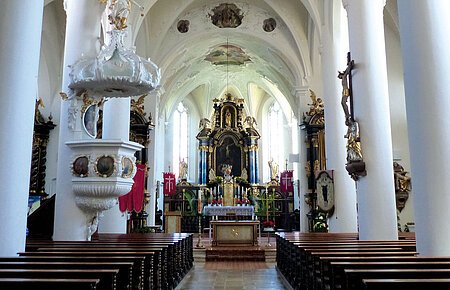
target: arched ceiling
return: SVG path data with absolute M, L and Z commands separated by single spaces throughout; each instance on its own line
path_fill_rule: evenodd
M 297 103 L 291 93 L 294 87 L 303 85 L 312 72 L 309 40 L 311 27 L 318 18 L 318 14 L 309 0 L 293 0 L 289 1 L 261 0 L 239 1 L 228 2 L 221 0 L 208 1 L 204 0 L 149 0 L 134 1 L 142 6 L 142 10 L 135 8 L 130 17 L 131 26 L 134 31 L 132 35 L 139 55 L 149 57 L 162 69 L 162 85 L 164 92 L 161 107 L 169 114 L 179 101 L 188 96 L 195 96 L 200 91 L 210 98 L 195 98 L 199 108 L 204 108 L 213 98 L 222 96 L 228 86 L 232 86 L 235 92 L 247 100 L 248 110 L 253 112 L 262 100 L 261 94 L 249 94 L 257 90 L 249 88 L 256 86 L 270 96 L 281 95 L 285 96 L 288 103 L 293 106 Z M 214 14 L 213 9 L 221 4 L 233 4 L 240 9 L 243 16 L 241 25 L 235 28 L 219 28 L 213 24 L 210 15 Z M 228 44 L 229 64 L 215 64 L 207 60 L 207 56 L 225 50 Z M 263 28 L 263 21 L 269 18 L 276 19 L 276 28 L 271 32 L 266 32 Z M 242 52 L 237 56 L 251 59 L 240 65 L 233 65 L 230 60 L 238 50 Z M 176 27 L 180 20 L 189 20 L 189 30 L 185 33 L 180 33 Z M 320 26 L 312 29 L 319 32 Z

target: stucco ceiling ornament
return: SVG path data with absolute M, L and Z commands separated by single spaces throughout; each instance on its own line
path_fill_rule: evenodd
M 212 23 L 216 26 L 220 28 L 236 28 L 242 24 L 242 20 L 244 16 L 239 8 L 235 4 L 223 3 L 213 9 L 212 8 L 212 13 L 208 15 L 211 19 Z
M 128 15 L 131 8 L 131 0 L 110 0 L 109 5 L 110 14 L 107 16 L 113 28 L 110 32 L 111 38 L 110 44 L 103 48 L 96 57 L 82 58 L 72 65 L 70 74 L 71 78 L 70 88 L 77 91 L 85 90 L 95 95 L 114 97 L 126 97 L 140 95 L 147 93 L 159 86 L 161 76 L 160 71 L 156 64 L 149 59 L 147 60 L 138 56 L 133 49 L 125 47 L 124 40 L 126 33 Z

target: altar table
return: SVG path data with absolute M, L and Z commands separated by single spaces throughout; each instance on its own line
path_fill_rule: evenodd
M 219 246 L 241 245 L 258 246 L 258 233 L 259 221 L 211 221 L 213 231 L 213 235 L 212 246 Z
M 205 206 L 204 209 L 204 214 L 207 216 L 226 216 L 228 212 L 229 213 L 233 213 L 237 215 L 238 216 L 251 216 L 253 220 L 254 218 L 254 207 L 252 206 Z

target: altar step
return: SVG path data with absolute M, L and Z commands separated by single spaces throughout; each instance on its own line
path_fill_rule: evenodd
M 265 261 L 266 253 L 265 255 L 265 250 L 258 247 L 214 247 L 206 249 L 206 256 L 205 258 L 206 262 L 211 261 Z

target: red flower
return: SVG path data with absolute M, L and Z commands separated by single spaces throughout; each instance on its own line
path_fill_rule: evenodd
M 264 221 L 263 224 L 264 227 L 271 227 L 271 228 L 275 227 L 275 222 L 271 220 L 267 220 L 269 221 Z

